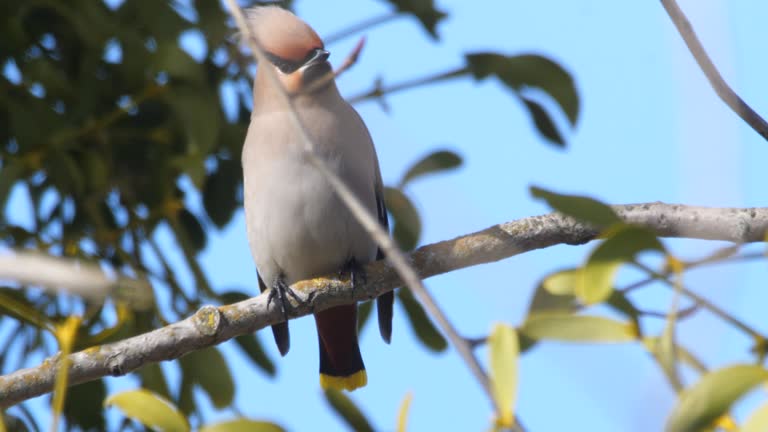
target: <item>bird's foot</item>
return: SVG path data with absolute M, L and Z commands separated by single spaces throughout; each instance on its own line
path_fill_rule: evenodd
M 355 289 L 360 286 L 364 286 L 367 282 L 367 274 L 363 266 L 359 263 L 352 257 L 342 268 L 339 272 L 339 276 L 340 278 L 344 276 L 344 273 L 349 273 L 349 274 L 352 289 L 353 293 Z
M 300 307 L 305 306 L 312 302 L 315 293 L 310 293 L 307 299 L 303 299 L 295 292 L 290 287 L 285 281 L 284 277 L 281 276 L 276 278 L 268 295 L 268 306 L 273 301 L 277 300 L 279 303 L 282 316 L 287 322 L 288 318 L 288 311 L 294 308 L 293 307 L 288 299 L 289 295 Z

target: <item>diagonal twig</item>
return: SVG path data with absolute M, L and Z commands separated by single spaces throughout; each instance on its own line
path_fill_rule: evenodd
M 660 0 L 663 6 L 695 59 L 719 97 L 752 128 L 765 139 L 768 140 L 768 123 L 757 113 L 739 96 L 733 90 L 725 81 L 707 54 L 684 13 L 680 8 L 676 0 Z

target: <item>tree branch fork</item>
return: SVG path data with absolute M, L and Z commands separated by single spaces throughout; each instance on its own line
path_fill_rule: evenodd
M 250 333 L 284 320 L 279 305 L 265 294 L 231 305 L 203 307 L 190 317 L 170 325 L 114 343 L 98 345 L 70 355 L 71 362 L 69 384 L 73 385 L 109 376 L 122 376 L 148 364 L 177 358 L 194 351 L 219 344 L 240 335 Z M 579 245 L 595 239 L 600 233 L 594 228 L 557 213 L 553 213 L 504 223 L 453 239 L 424 246 L 408 255 L 408 259 L 422 279 L 467 267 L 496 261 L 534 250 L 561 244 Z M 711 208 L 657 203 L 613 206 L 624 222 L 647 227 L 662 237 L 690 238 L 727 241 L 737 243 L 762 242 L 768 229 L 768 208 Z M 367 281 L 362 287 L 358 283 L 353 291 L 349 280 L 335 275 L 297 282 L 290 288 L 297 294 L 296 299 L 290 299 L 289 320 L 339 305 L 372 299 L 403 284 L 397 274 L 385 260 L 366 265 Z M 60 358 L 56 355 L 47 359 L 39 366 L 19 370 L 0 377 L 0 407 L 6 407 L 52 391 Z

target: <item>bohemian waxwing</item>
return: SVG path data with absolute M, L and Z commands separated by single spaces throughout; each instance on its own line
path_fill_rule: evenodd
M 265 69 L 272 68 L 286 92 L 293 98 L 296 111 L 311 140 L 312 151 L 346 183 L 371 214 L 375 214 L 384 228 L 388 225 L 379 165 L 370 135 L 360 116 L 341 96 L 332 78 L 328 79 L 332 69 L 323 43 L 313 29 L 290 12 L 274 5 L 249 9 L 249 24 L 269 63 L 258 65 L 254 86 L 254 106 L 242 156 L 244 180 L 244 202 L 248 240 L 258 273 L 260 290 L 273 289 L 282 302 L 294 282 L 344 270 L 352 273 L 360 271 L 360 266 L 383 257 L 376 244 L 335 193 L 333 188 L 305 157 L 306 145 L 292 123 L 288 107 Z M 358 344 L 357 331 L 357 304 L 350 304 L 331 308 L 314 314 L 318 334 L 320 354 L 320 382 L 322 387 L 353 390 L 366 384 L 367 378 Z M 383 340 L 390 342 L 394 293 L 390 292 L 377 298 L 379 327 Z M 284 356 L 290 347 L 288 322 L 272 326 L 275 341 Z

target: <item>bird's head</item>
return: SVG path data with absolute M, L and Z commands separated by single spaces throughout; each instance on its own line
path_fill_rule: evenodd
M 262 6 L 248 10 L 248 17 L 251 28 L 262 47 L 269 64 L 260 66 L 273 67 L 277 73 L 277 77 L 289 93 L 296 93 L 305 89 L 332 71 L 331 65 L 327 60 L 330 53 L 324 49 L 324 44 L 315 31 L 307 24 L 292 13 L 277 6 Z

